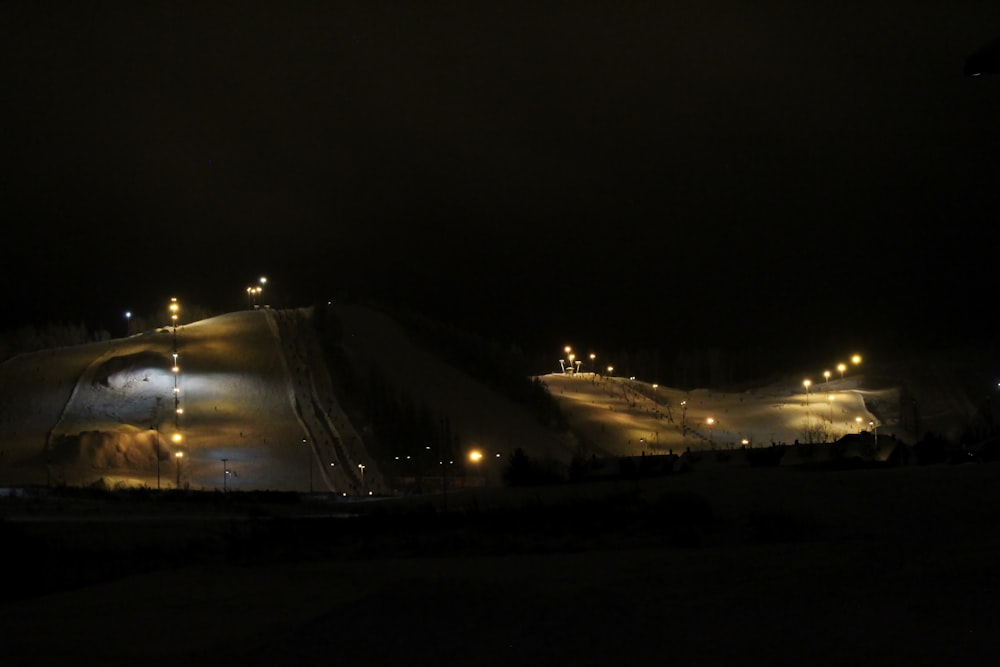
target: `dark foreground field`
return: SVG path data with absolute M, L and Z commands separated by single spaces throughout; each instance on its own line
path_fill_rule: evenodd
M 361 503 L 292 496 L 176 496 L 141 493 L 101 496 L 3 498 L 0 531 L 6 562 L 0 621 L 0 657 L 38 664 L 465 665 L 765 664 L 770 665 L 992 665 L 997 663 L 996 637 L 1000 636 L 1000 464 L 979 464 L 844 471 L 714 468 L 635 482 L 455 493 L 443 496 Z

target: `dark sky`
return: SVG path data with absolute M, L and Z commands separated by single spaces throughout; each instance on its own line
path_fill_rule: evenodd
M 275 305 L 297 305 L 350 294 L 409 304 L 526 344 L 662 345 L 763 340 L 864 341 L 872 335 L 936 339 L 989 331 L 997 311 L 997 223 L 1000 219 L 1000 76 L 964 77 L 965 56 L 1000 34 L 1000 2 L 746 2 L 711 0 L 704 2 L 437 3 L 433 2 L 236 2 L 5 3 L 0 15 L 3 45 L 3 184 L 5 324 L 84 319 L 115 330 L 127 308 L 154 313 L 172 295 L 220 312 L 246 306 L 245 286 L 267 274 Z

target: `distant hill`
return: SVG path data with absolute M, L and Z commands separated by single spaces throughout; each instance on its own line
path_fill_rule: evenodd
M 50 484 L 337 492 L 354 495 L 422 491 L 443 485 L 500 485 L 514 453 L 566 469 L 574 460 L 742 446 L 835 438 L 867 427 L 869 422 L 911 444 L 929 431 L 953 440 L 987 438 L 996 425 L 990 355 L 967 350 L 906 363 L 866 361 L 865 372 L 805 393 L 797 375 L 731 391 L 659 388 L 640 378 L 553 375 L 528 376 L 518 356 L 486 339 L 422 318 L 394 317 L 367 305 L 333 304 L 311 308 L 241 311 L 121 338 L 46 349 L 16 356 L 0 364 L 0 485 Z

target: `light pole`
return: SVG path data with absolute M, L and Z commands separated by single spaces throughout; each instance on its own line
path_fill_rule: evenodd
M 223 473 L 224 471 L 223 480 L 224 483 L 223 490 L 225 494 L 227 491 L 227 482 L 229 473 L 227 464 L 228 460 L 227 458 L 220 459 L 223 464 Z
M 710 430 L 710 444 L 714 450 L 715 447 L 714 438 L 714 426 L 716 421 L 713 417 L 708 417 L 706 422 Z
M 173 351 L 176 352 L 177 348 L 177 323 L 179 312 L 179 304 L 177 298 L 172 298 L 168 307 L 172 324 L 173 342 Z
M 365 465 L 359 462 L 358 466 L 360 471 L 360 480 L 362 488 L 362 491 L 364 488 L 364 477 Z
M 176 471 L 176 487 L 180 490 L 181 482 L 181 473 L 180 469 L 181 465 L 181 460 L 184 456 L 184 452 L 179 451 L 175 453 Z
M 125 311 L 126 325 L 126 336 L 130 336 L 131 332 L 130 324 L 130 320 L 132 315 L 131 311 Z
M 831 376 L 831 372 L 828 370 L 824 370 L 823 374 L 825 379 L 825 383 L 828 385 Z
M 846 364 L 842 363 L 838 363 L 837 368 L 840 374 L 841 380 L 845 379 L 844 378 L 844 374 L 847 368 Z
M 805 397 L 806 413 L 806 427 L 808 435 L 808 439 L 811 444 L 812 440 L 811 420 L 810 399 L 809 389 L 812 383 L 810 379 L 803 380 L 803 385 L 805 389 L 806 399 Z
M 470 462 L 479 467 L 480 472 L 483 478 L 483 486 L 486 487 L 486 478 L 485 467 L 483 461 L 483 454 L 479 449 L 470 451 L 468 458 Z

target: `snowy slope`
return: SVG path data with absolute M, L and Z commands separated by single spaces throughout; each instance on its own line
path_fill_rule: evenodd
M 202 489 L 332 491 L 354 494 L 388 491 L 380 463 L 369 448 L 363 428 L 351 422 L 329 376 L 306 309 L 262 310 L 233 313 L 111 341 L 22 355 L 0 365 L 0 484 L 121 484 Z M 477 447 L 492 456 L 481 469 L 489 484 L 499 483 L 504 459 L 519 447 L 529 455 L 567 462 L 575 455 L 620 456 L 738 447 L 745 437 L 754 445 L 801 440 L 809 428 L 834 437 L 858 430 L 857 416 L 866 424 L 872 419 L 857 380 L 833 382 L 807 397 L 800 386 L 775 386 L 734 394 L 701 390 L 686 392 L 627 379 L 555 374 L 541 377 L 568 417 L 573 431 L 559 435 L 541 427 L 526 411 L 417 344 L 389 316 L 360 306 L 332 305 L 343 331 L 342 344 L 352 363 L 390 375 L 397 386 L 449 420 L 458 441 L 458 457 Z

